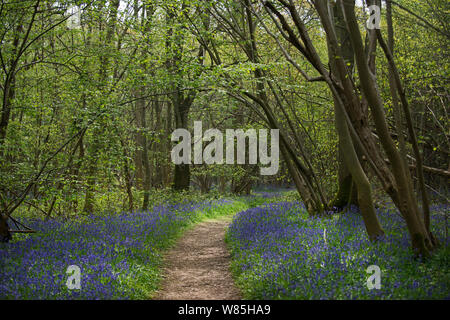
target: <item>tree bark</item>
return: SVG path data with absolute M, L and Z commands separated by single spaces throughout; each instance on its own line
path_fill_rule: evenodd
M 354 184 L 352 176 L 344 160 L 343 155 L 343 151 L 338 143 L 338 190 L 335 196 L 330 203 L 329 207 L 333 210 L 338 212 L 343 210 L 347 206 L 353 205 L 358 206 L 357 189 Z
M 9 226 L 7 222 L 7 219 L 2 215 L 4 214 L 0 214 L 0 242 L 9 242 L 12 238 L 11 234 L 9 231 Z

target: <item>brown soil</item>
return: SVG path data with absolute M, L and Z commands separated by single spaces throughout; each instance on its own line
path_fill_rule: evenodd
M 165 258 L 165 267 L 163 271 L 163 279 L 161 288 L 156 294 L 154 299 L 167 300 L 207 300 L 241 299 L 241 295 L 235 285 L 230 272 L 230 255 L 224 242 L 224 238 L 227 226 L 231 221 L 222 219 L 220 220 L 212 220 L 200 223 L 183 235 L 176 244 L 168 253 Z

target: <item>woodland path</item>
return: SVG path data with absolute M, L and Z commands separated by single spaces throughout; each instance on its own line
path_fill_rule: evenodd
M 154 299 L 167 300 L 207 300 L 222 300 L 226 299 L 233 300 L 242 299 L 238 289 L 235 285 L 230 270 L 230 263 L 231 257 L 224 241 L 226 229 L 232 219 L 228 217 L 205 221 L 198 224 L 188 231 L 179 239 L 175 245 L 165 256 L 165 266 L 163 270 L 163 277 L 161 289 L 156 294 Z

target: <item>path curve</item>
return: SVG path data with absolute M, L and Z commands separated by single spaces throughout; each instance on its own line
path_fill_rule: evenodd
M 198 224 L 188 231 L 180 238 L 176 244 L 165 256 L 165 266 L 163 269 L 163 277 L 161 289 L 156 294 L 154 299 L 163 300 L 234 300 L 241 299 L 240 293 L 234 283 L 230 270 L 230 263 L 231 257 L 224 241 L 226 229 L 231 220 L 210 220 Z

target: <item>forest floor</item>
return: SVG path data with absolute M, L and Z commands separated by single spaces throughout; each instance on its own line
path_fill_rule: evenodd
M 231 217 L 224 217 L 222 218 L 207 220 L 196 225 L 185 233 L 177 242 L 173 248 L 166 254 L 164 261 L 163 278 L 160 290 L 155 294 L 154 299 L 167 300 L 191 300 L 195 299 L 202 300 L 210 299 L 219 300 L 226 299 L 233 300 L 242 299 L 238 289 L 235 285 L 230 271 L 231 257 L 224 241 L 226 230 L 231 221 Z

